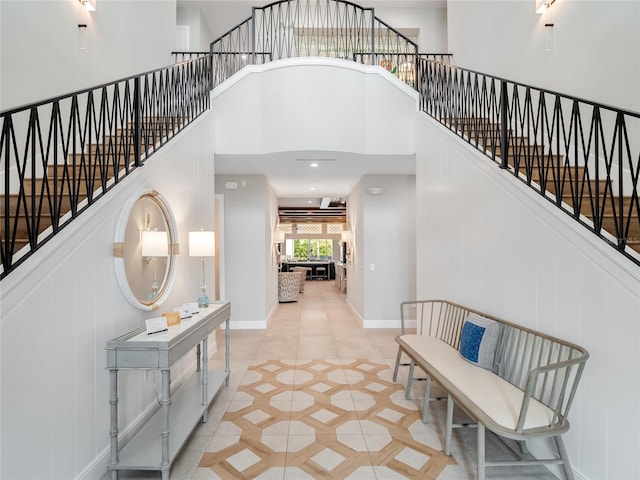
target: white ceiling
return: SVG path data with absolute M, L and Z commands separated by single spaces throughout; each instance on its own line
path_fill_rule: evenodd
M 215 155 L 215 174 L 228 175 L 265 175 L 272 187 L 282 206 L 308 206 L 309 199 L 318 206 L 322 197 L 346 197 L 363 175 L 415 175 L 415 155 L 367 155 L 339 152 L 305 152 L 282 152 L 263 155 Z M 311 167 L 311 163 L 317 163 L 317 167 Z

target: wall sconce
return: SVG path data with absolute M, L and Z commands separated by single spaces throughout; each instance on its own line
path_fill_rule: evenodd
M 351 253 L 353 238 L 353 232 L 349 230 L 343 230 L 341 233 L 341 242 L 345 244 L 345 259 L 349 264 L 350 260 Z
M 546 47 L 546 51 L 553 51 L 554 42 L 553 41 L 553 30 L 554 24 L 552 23 L 545 23 Z
M 282 257 L 280 249 L 280 244 L 284 242 L 284 232 L 280 231 L 281 230 L 277 230 L 273 232 L 273 247 L 275 250 L 276 258 L 278 259 L 278 263 L 282 263 L 281 259 Z
M 79 32 L 78 30 L 79 38 L 79 46 L 80 50 L 85 50 L 86 48 L 86 34 L 87 24 L 78 24 L 78 26 Z
M 152 258 L 154 265 L 152 287 L 152 291 L 147 300 L 153 300 L 156 296 L 158 291 L 157 276 L 157 257 L 167 257 L 169 244 L 167 232 L 154 230 L 143 230 L 141 233 L 141 253 L 148 264 Z
M 206 293 L 206 291 L 204 257 L 210 257 L 215 256 L 215 233 L 211 231 L 194 231 L 189 233 L 189 256 L 198 256 L 202 258 L 202 274 L 201 293 L 198 299 L 198 306 L 202 308 L 208 307 L 209 303 L 209 299 Z
M 96 11 L 96 0 L 78 0 L 79 2 L 85 10 L 89 12 L 93 12 Z
M 551 6 L 555 1 L 556 0 L 545 0 L 536 11 L 537 14 L 544 14 Z
M 276 257 L 280 257 L 281 252 L 280 245 L 281 244 L 285 241 L 285 232 L 277 230 L 273 232 L 273 240 L 275 251 Z

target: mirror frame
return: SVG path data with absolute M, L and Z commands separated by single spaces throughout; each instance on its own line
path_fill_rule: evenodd
M 177 235 L 177 229 L 172 211 L 165 199 L 156 190 L 144 190 L 131 197 L 124 207 L 117 222 L 113 250 L 116 276 L 122 292 L 128 302 L 134 307 L 148 311 L 157 309 L 166 299 L 173 285 L 177 266 L 177 256 L 179 252 L 179 247 Z M 126 273 L 124 254 L 124 244 L 127 227 L 132 210 L 135 204 L 141 199 L 147 199 L 153 201 L 162 213 L 166 224 L 169 244 L 169 251 L 167 263 L 167 269 L 157 295 L 150 301 L 138 299 L 134 294 L 130 286 Z

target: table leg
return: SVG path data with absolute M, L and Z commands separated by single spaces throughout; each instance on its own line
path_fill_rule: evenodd
M 118 453 L 118 379 L 118 370 L 113 368 L 110 372 L 110 438 L 111 454 L 109 466 L 111 468 L 115 467 L 119 462 Z M 118 476 L 118 471 L 112 468 L 111 473 L 111 480 L 117 480 Z
M 161 466 L 163 467 L 162 472 L 162 478 L 165 479 L 165 469 L 168 480 L 170 462 L 169 445 L 169 417 L 171 400 L 170 395 L 170 369 L 161 369 L 162 379 L 162 394 L 161 398 L 162 424 L 161 435 L 162 439 L 162 461 Z
M 225 363 L 226 383 L 227 387 L 229 385 L 230 367 L 230 330 L 229 317 L 225 321 Z
M 202 406 L 207 407 L 208 403 L 207 398 L 208 400 L 208 337 L 205 337 L 202 342 L 202 360 L 203 364 L 202 375 Z M 202 418 L 203 423 L 206 423 L 208 419 L 208 408 L 205 408 Z

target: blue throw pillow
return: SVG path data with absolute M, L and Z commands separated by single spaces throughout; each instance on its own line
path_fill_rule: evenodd
M 500 324 L 493 320 L 471 313 L 464 322 L 461 333 L 459 350 L 462 357 L 468 361 L 478 366 L 488 370 L 493 370 L 496 349 L 500 333 Z

